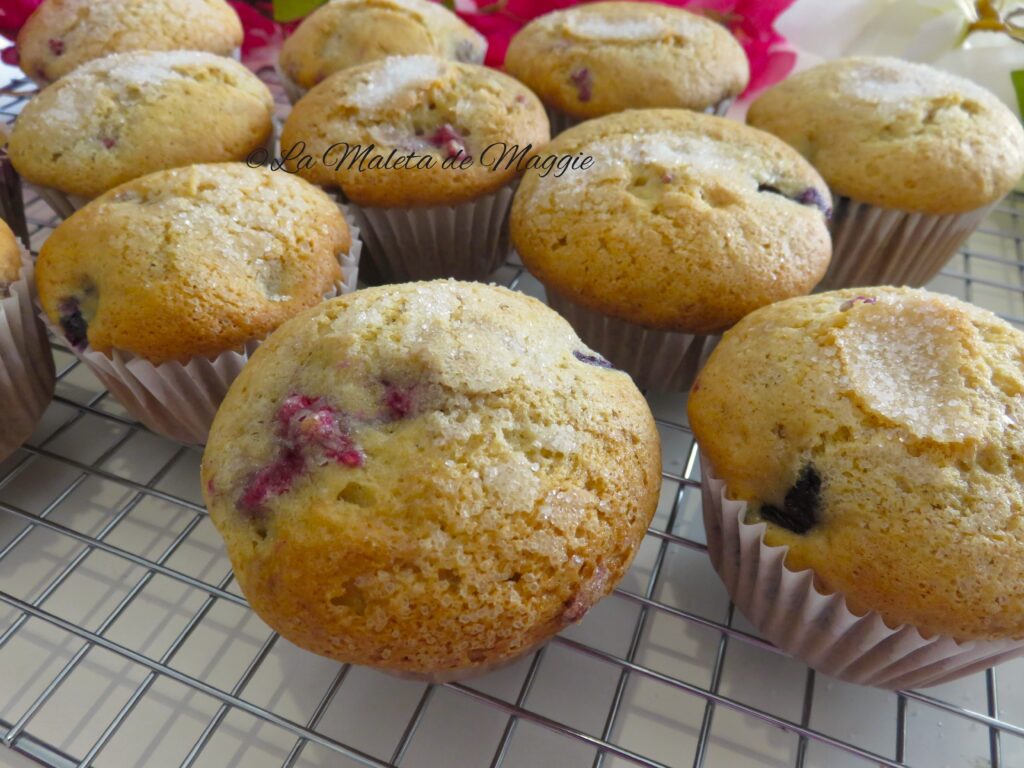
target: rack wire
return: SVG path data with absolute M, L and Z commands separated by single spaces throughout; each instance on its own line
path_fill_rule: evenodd
M 57 397 L 31 441 L 0 466 L 0 741 L 13 751 L 48 766 L 350 766 L 460 768 L 675 766 L 1024 766 L 1024 660 L 935 689 L 890 693 L 833 681 L 780 654 L 734 611 L 708 562 L 700 513 L 698 460 L 682 396 L 651 397 L 665 454 L 661 503 L 634 566 L 618 589 L 579 624 L 511 667 L 470 682 L 435 686 L 403 681 L 306 654 L 272 632 L 247 609 L 197 489 L 200 451 L 152 435 L 132 421 L 56 339 Z M 1024 195 L 1005 200 L 931 287 L 988 307 L 1018 326 L 1024 326 Z M 34 251 L 58 223 L 45 203 L 26 189 L 26 212 Z M 494 279 L 541 298 L 543 289 L 513 260 Z M 20 81 L 0 96 L 0 117 L 12 122 L 32 89 Z M 288 109 L 270 72 L 266 72 L 282 111 Z

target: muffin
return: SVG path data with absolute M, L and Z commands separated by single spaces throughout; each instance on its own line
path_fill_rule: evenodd
M 619 582 L 642 539 L 656 507 L 660 482 L 659 439 L 650 410 L 627 376 L 608 367 L 576 337 L 567 323 L 534 299 L 493 286 L 439 281 L 366 289 L 325 303 L 284 324 L 259 350 L 231 390 L 216 418 L 203 460 L 202 483 L 211 518 L 224 537 L 238 583 L 255 611 L 285 638 L 317 654 L 398 674 L 440 681 L 480 673 L 520 655 L 580 618 Z
M 273 98 L 265 85 L 239 62 L 209 53 L 186 51 L 141 51 L 107 56 L 84 64 L 28 102 L 16 122 L 10 141 L 10 156 L 16 168 L 25 179 L 46 189 L 48 199 L 65 218 L 83 203 L 124 182 L 155 171 L 197 163 L 241 160 L 273 140 Z
M 738 607 L 768 639 L 822 671 L 848 680 L 891 688 L 930 685 L 966 674 L 1024 649 L 1024 488 L 1020 471 L 1024 441 L 1024 334 L 990 313 L 954 299 L 917 289 L 887 287 L 845 290 L 783 301 L 750 314 L 722 338 L 688 399 L 690 421 L 701 449 L 705 481 L 705 519 L 711 556 Z
M 837 201 L 831 227 L 835 252 L 831 268 L 822 283 L 823 288 L 884 284 L 923 285 L 934 277 L 986 215 L 990 207 L 1010 191 L 1024 173 L 1024 129 L 1015 115 L 995 96 L 973 82 L 924 65 L 894 59 L 865 57 L 830 61 L 792 77 L 764 93 L 749 109 L 748 122 L 785 140 L 808 158 L 829 184 Z
M 53 232 L 41 249 L 37 263 L 38 297 L 54 332 L 60 334 L 132 415 L 151 429 L 184 442 L 203 442 L 216 408 L 254 346 L 285 320 L 341 291 L 353 289 L 359 252 L 342 212 L 321 190 L 286 174 L 230 163 L 199 165 L 153 173 L 116 187 L 80 209 Z
M 723 114 L 749 82 L 749 68 L 744 50 L 724 26 L 690 12 L 656 3 L 628 2 L 598 2 L 549 13 L 530 22 L 513 37 L 506 54 L 505 69 L 533 89 L 548 107 L 554 135 L 580 121 L 634 108 L 672 107 Z
M 374 264 L 387 279 L 398 281 L 440 277 L 485 279 L 503 264 L 508 252 L 507 216 L 520 163 L 512 155 L 546 143 L 549 137 L 547 120 L 539 100 L 521 83 L 493 69 L 426 56 L 391 57 L 339 72 L 312 89 L 295 107 L 282 130 L 282 151 L 288 169 L 316 184 L 340 189 L 364 233 Z
M 12 454 L 32 433 L 53 396 L 55 381 L 54 363 L 44 329 L 36 316 L 33 301 L 32 265 L 7 224 L 0 219 L 0 404 L 0 462 Z
M 717 335 L 759 306 L 809 292 L 825 272 L 831 253 L 826 221 L 831 200 L 823 180 L 798 153 L 774 137 L 730 120 L 683 110 L 634 110 L 588 121 L 561 134 L 544 151 L 554 155 L 584 155 L 594 161 L 588 169 L 556 175 L 528 169 L 517 191 L 511 214 L 511 238 L 526 267 L 546 286 L 549 304 L 569 319 L 584 341 L 634 377 L 641 388 L 687 390 Z
M 143 50 L 156 51 L 195 50 L 228 56 L 240 48 L 244 32 L 237 14 L 224 0 L 91 0 L 44 0 L 29 18 L 18 34 L 17 51 L 21 68 L 37 84 L 45 86 L 88 61 L 114 53 Z
M 281 48 L 279 69 L 288 94 L 294 103 L 315 85 L 338 71 L 394 55 L 428 55 L 473 64 L 483 63 L 487 47 L 486 39 L 441 4 L 427 0 L 331 0 L 303 20 Z

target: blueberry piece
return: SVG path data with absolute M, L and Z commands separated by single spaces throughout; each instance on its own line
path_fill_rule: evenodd
M 65 51 L 65 44 L 63 40 L 54 38 L 48 41 L 49 48 L 54 55 L 60 57 Z
M 428 139 L 431 144 L 445 151 L 446 157 L 451 158 L 459 158 L 466 150 L 464 138 L 454 127 L 447 123 L 445 123 L 438 128 Z
M 88 345 L 88 324 L 82 315 L 78 299 L 71 296 L 58 303 L 59 322 L 66 339 L 75 349 L 82 350 Z
M 813 187 L 807 187 L 795 200 L 804 205 L 812 205 L 822 211 L 826 219 L 830 219 L 832 215 L 832 209 L 818 190 Z
M 782 509 L 776 506 L 765 504 L 760 509 L 761 517 L 770 522 L 798 534 L 804 534 L 817 524 L 820 505 L 821 478 L 813 465 L 807 464 L 802 469 L 795 484 L 787 491 Z
M 569 78 L 570 82 L 576 87 L 579 101 L 582 102 L 587 102 L 591 100 L 593 83 L 592 76 L 588 68 L 583 67 L 570 73 Z
M 576 359 L 582 362 L 599 367 L 615 370 L 614 366 L 606 359 L 598 355 L 584 353 L 577 350 L 572 353 Z

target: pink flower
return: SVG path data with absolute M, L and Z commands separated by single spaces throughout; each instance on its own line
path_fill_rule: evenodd
M 11 41 L 15 40 L 18 32 L 42 0 L 8 0 L 0 4 L 0 35 Z M 16 49 L 12 46 L 0 51 L 0 59 L 6 64 L 13 66 L 18 66 L 18 57 Z
M 245 34 L 242 47 L 242 56 L 244 63 L 254 70 L 273 65 L 276 61 L 281 44 L 296 26 L 297 22 L 282 24 L 272 20 L 272 5 L 270 1 L 250 3 L 239 0 L 228 0 L 238 14 L 243 26 Z

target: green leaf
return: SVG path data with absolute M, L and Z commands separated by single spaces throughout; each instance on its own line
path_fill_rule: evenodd
M 326 0 L 273 0 L 273 5 L 274 19 L 279 22 L 285 22 L 297 20 L 309 14 L 318 7 L 326 2 Z
M 1016 70 L 1009 73 L 1016 93 L 1018 104 L 1018 108 L 1023 119 L 1024 117 L 1024 70 Z

